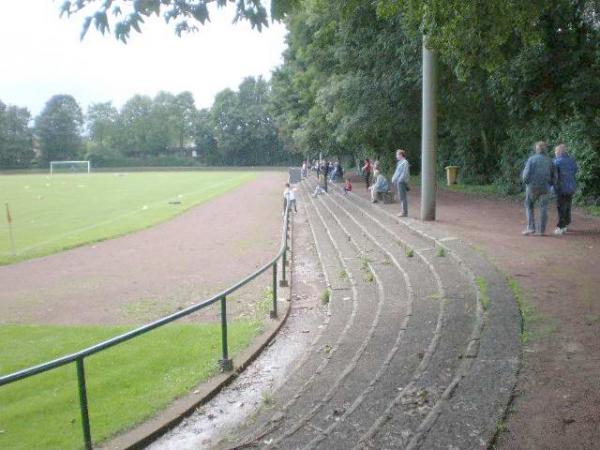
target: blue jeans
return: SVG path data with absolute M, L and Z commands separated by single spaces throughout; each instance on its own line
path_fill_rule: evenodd
M 408 213 L 407 191 L 407 184 L 404 182 L 399 182 L 398 184 L 397 182 L 397 187 L 399 202 L 401 203 L 402 207 L 402 214 L 407 215 Z
M 541 233 L 545 233 L 547 218 L 547 209 L 549 198 L 549 194 L 547 189 L 533 188 L 527 186 L 526 190 L 525 203 L 526 214 L 528 222 L 528 229 L 536 232 L 535 215 L 534 210 L 536 201 L 539 205 L 540 211 L 540 225 L 538 231 Z

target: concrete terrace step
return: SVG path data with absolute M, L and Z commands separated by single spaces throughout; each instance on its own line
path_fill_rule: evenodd
M 369 339 L 383 309 L 379 291 L 372 283 L 368 283 L 359 277 L 361 264 L 355 249 L 340 229 L 327 228 L 319 216 L 311 217 L 311 222 L 325 270 L 328 272 L 327 281 L 329 285 L 333 285 L 333 279 L 343 271 L 350 283 L 351 289 L 333 289 L 330 304 L 332 312 L 332 319 L 308 358 L 293 374 L 282 389 L 274 396 L 272 408 L 263 410 L 259 415 L 258 425 L 245 434 L 244 440 L 251 442 L 258 436 L 264 437 L 263 442 L 267 441 L 276 443 L 293 429 L 303 425 L 314 413 L 324 398 L 340 384 L 345 373 L 351 371 Z M 349 303 L 351 294 L 353 307 L 351 311 L 338 304 Z M 315 209 L 308 208 L 309 215 L 314 215 Z
M 478 292 L 480 309 L 484 299 L 486 304 L 483 319 L 478 325 L 479 339 L 474 340 L 458 373 L 438 404 L 424 423 L 418 434 L 406 447 L 432 449 L 442 448 L 479 449 L 488 448 L 496 433 L 498 424 L 502 421 L 514 387 L 519 366 L 521 346 L 520 341 L 521 318 L 515 299 L 504 275 L 497 270 L 484 256 L 456 238 L 441 234 L 436 228 L 435 223 L 425 223 L 408 219 L 399 219 L 394 216 L 399 207 L 392 205 L 376 206 L 355 195 L 350 195 L 352 201 L 370 211 L 371 215 L 391 224 L 398 223 L 405 232 L 416 234 L 432 242 L 447 253 L 472 281 L 477 278 L 486 285 L 485 292 Z M 339 188 L 336 193 L 343 195 Z
M 356 342 L 357 350 L 344 371 L 338 377 L 332 376 L 332 382 L 328 393 L 314 405 L 313 409 L 294 426 L 287 430 L 279 446 L 283 448 L 291 448 L 302 447 L 308 442 L 319 437 L 323 430 L 336 423 L 347 408 L 355 402 L 360 393 L 367 390 L 375 375 L 382 371 L 391 335 L 397 340 L 401 331 L 398 327 L 398 321 L 407 321 L 412 295 L 408 292 L 403 275 L 398 268 L 383 260 L 384 256 L 377 248 L 359 246 L 348 229 L 341 223 L 325 208 L 313 201 L 312 206 L 323 223 L 327 226 L 335 240 L 341 244 L 348 242 L 352 243 L 355 249 L 355 255 L 351 258 L 355 263 L 351 269 L 353 278 L 357 285 L 365 284 L 377 285 L 379 299 L 377 319 L 372 322 L 365 340 Z M 359 297 L 360 302 L 369 305 L 368 291 L 364 291 L 364 295 Z
M 439 288 L 438 296 L 418 297 L 416 301 L 427 302 L 437 301 L 441 308 L 434 336 L 427 350 L 423 354 L 423 359 L 407 385 L 395 384 L 397 394 L 382 415 L 362 438 L 359 445 L 377 448 L 400 448 L 406 445 L 413 437 L 421 421 L 434 406 L 452 379 L 468 343 L 475 312 L 475 297 L 473 288 L 449 260 L 435 255 L 435 248 L 418 236 L 410 241 L 412 245 L 416 244 L 424 248 L 414 251 L 416 255 L 415 260 L 421 259 L 430 269 L 431 277 L 435 279 Z M 370 217 L 369 211 L 360 210 L 344 196 L 335 199 L 332 195 L 320 197 L 340 216 L 344 216 L 345 220 L 356 223 L 365 235 L 389 249 L 394 255 L 405 251 L 406 238 L 374 221 Z M 342 434 L 338 434 L 331 437 L 331 444 L 338 448 L 344 448 Z M 388 375 L 396 382 L 397 374 L 392 372 Z M 400 430 L 400 433 L 394 433 L 389 430 Z M 405 348 L 410 351 L 410 345 Z
M 331 184 L 329 193 L 313 198 L 314 179 L 302 181 L 299 193 L 301 207 L 305 207 L 327 284 L 330 289 L 329 320 L 314 340 L 310 349 L 268 404 L 257 413 L 254 421 L 235 433 L 236 439 L 219 448 L 312 449 L 487 448 L 510 398 L 518 367 L 520 319 L 514 300 L 503 276 L 481 256 L 459 240 L 437 237 L 435 227 L 395 217 L 391 212 L 395 205 L 374 205 L 357 195 L 345 195 Z
M 366 371 L 362 377 L 367 383 L 371 376 L 372 365 L 379 362 L 363 358 L 368 346 L 374 336 L 374 331 L 378 328 L 386 299 L 375 279 L 370 281 L 363 277 L 363 261 L 358 249 L 348 237 L 344 229 L 324 217 L 319 208 L 309 208 L 310 219 L 317 219 L 325 228 L 330 239 L 339 250 L 345 264 L 346 276 L 350 279 L 359 302 L 359 313 L 356 318 L 355 326 L 351 328 L 345 340 L 340 343 L 340 351 L 332 357 L 326 373 L 323 373 L 323 383 L 316 383 L 298 399 L 296 407 L 282 419 L 285 426 L 270 435 L 271 447 L 295 448 L 295 441 L 304 442 L 303 436 L 314 434 L 313 430 L 319 428 L 314 419 L 317 414 L 331 399 L 335 394 L 345 390 L 351 394 L 355 390 L 347 384 L 360 378 L 355 375 L 358 370 Z M 366 368 L 364 361 L 368 363 Z

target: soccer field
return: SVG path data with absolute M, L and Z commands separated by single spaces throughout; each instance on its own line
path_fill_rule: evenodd
M 10 209 L 15 248 L 13 255 L 8 219 L 4 210 L 0 217 L 0 264 L 6 264 L 49 254 L 88 243 L 103 240 L 145 228 L 170 218 L 192 207 L 233 189 L 255 178 L 256 174 L 249 172 L 228 172 L 197 171 L 193 172 L 155 172 L 48 175 L 0 175 L 0 206 L 5 210 L 8 202 Z

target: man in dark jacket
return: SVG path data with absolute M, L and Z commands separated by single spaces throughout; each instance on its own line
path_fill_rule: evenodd
M 323 161 L 323 166 L 322 164 L 321 172 L 323 175 L 323 190 L 328 193 L 328 178 L 330 170 L 330 166 L 328 161 Z
M 538 231 L 539 235 L 545 235 L 545 231 L 547 219 L 547 208 L 550 188 L 555 185 L 555 168 L 552 159 L 544 153 L 548 145 L 543 142 L 537 142 L 534 147 L 536 153 L 527 160 L 522 176 L 523 181 L 526 186 L 525 206 L 528 225 L 522 234 L 527 235 L 533 234 L 536 230 L 534 210 L 535 203 L 538 202 L 540 209 L 540 225 Z
M 561 144 L 555 147 L 555 154 L 554 165 L 556 169 L 556 180 L 555 187 L 558 215 L 559 220 L 554 233 L 558 235 L 564 234 L 567 230 L 568 226 L 571 222 L 571 209 L 572 199 L 576 189 L 576 175 L 578 168 L 575 160 L 567 152 L 566 144 Z

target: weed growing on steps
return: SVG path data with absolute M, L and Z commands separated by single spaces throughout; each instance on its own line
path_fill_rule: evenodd
M 321 302 L 324 304 L 328 304 L 330 300 L 331 293 L 330 289 L 326 288 L 328 289 L 323 290 L 320 296 Z
M 407 247 L 405 251 L 405 255 L 410 258 L 412 258 L 414 256 L 414 252 L 411 248 Z
M 497 422 L 496 427 L 496 434 L 498 434 L 503 433 L 508 431 L 508 427 L 507 423 L 503 420 L 501 420 Z
M 274 402 L 272 394 L 269 392 L 265 392 L 262 396 L 262 401 L 264 405 L 268 407 L 272 407 Z
M 478 287 L 479 287 L 480 295 L 481 302 L 485 312 L 488 310 L 490 303 L 490 299 L 488 291 L 488 284 L 486 279 L 482 277 L 477 277 L 475 281 Z
M 445 249 L 442 247 L 438 247 L 437 254 L 438 257 L 445 257 L 446 255 Z
M 346 271 L 343 269 L 341 269 L 338 275 L 341 280 L 344 280 L 348 279 L 348 275 Z
M 586 321 L 588 325 L 590 325 L 594 323 L 600 322 L 600 315 L 596 314 L 588 314 L 584 316 Z
M 372 260 L 365 255 L 363 255 L 361 256 L 362 266 L 362 270 L 368 270 L 369 268 L 369 264 L 371 261 Z

